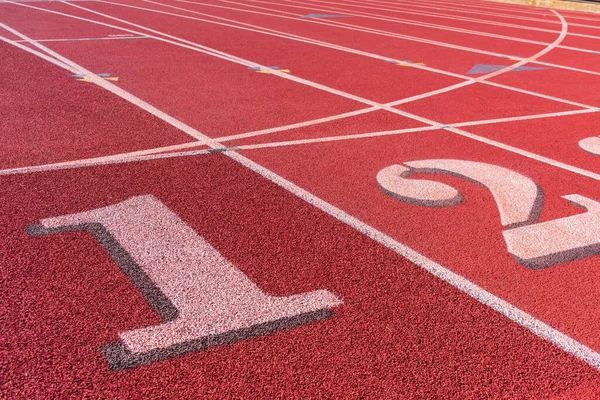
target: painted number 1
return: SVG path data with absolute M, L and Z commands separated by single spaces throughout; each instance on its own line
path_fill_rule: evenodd
M 446 159 L 434 159 L 407 162 L 402 165 L 392 165 L 381 170 L 377 175 L 377 180 L 381 189 L 387 194 L 401 201 L 417 205 L 435 207 L 448 207 L 462 202 L 462 197 L 456 189 L 440 182 L 418 179 L 409 179 L 413 173 L 436 173 L 457 176 L 484 186 L 491 192 L 499 210 L 502 225 L 506 228 L 503 232 L 508 251 L 521 264 L 532 269 L 538 269 L 594 255 L 600 254 L 600 202 L 575 194 L 563 196 L 570 203 L 583 209 L 587 212 L 546 222 L 537 223 L 543 204 L 543 191 L 532 180 L 514 171 L 491 164 L 470 161 Z
M 266 294 L 244 274 L 155 197 L 148 195 L 134 197 L 117 204 L 89 211 L 40 220 L 40 225 L 27 227 L 31 235 L 51 234 L 73 230 L 87 230 L 103 245 L 165 322 L 161 324 L 119 333 L 120 342 L 103 347 L 103 353 L 113 369 L 123 369 L 198 350 L 265 334 L 329 317 L 331 308 L 342 303 L 334 294 L 324 290 L 278 298 Z

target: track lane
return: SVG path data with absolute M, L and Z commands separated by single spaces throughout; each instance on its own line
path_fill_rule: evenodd
M 500 139 L 509 144 L 571 164 L 591 171 L 600 172 L 600 156 L 591 154 L 585 151 L 578 145 L 579 141 L 591 137 L 600 135 L 600 112 L 584 116 L 580 115 L 565 116 L 546 121 L 542 120 L 536 121 L 515 121 L 507 124 L 501 123 L 493 127 L 473 126 L 468 129 L 476 134 L 495 139 Z
M 573 110 L 571 106 L 548 100 L 534 97 L 529 95 L 477 83 L 447 93 L 397 106 L 399 109 L 449 124 L 464 121 L 489 119 L 509 117 L 515 117 L 532 114 L 532 109 L 537 113 L 545 113 L 566 111 Z M 508 73 L 525 75 L 520 79 L 544 79 L 543 75 L 544 71 L 519 71 Z
M 0 108 L 2 112 L 1 124 L 0 167 L 6 168 L 65 161 L 81 158 L 103 156 L 124 152 L 189 142 L 190 138 L 174 128 L 153 118 L 148 118 L 147 114 L 127 102 L 114 98 L 92 84 L 75 80 L 69 72 L 59 69 L 4 42 L 0 42 L 0 52 L 4 55 L 3 72 L 0 78 L 1 85 Z M 140 129 L 137 135 L 129 134 L 133 128 Z
M 573 100 L 596 106 L 600 106 L 600 98 L 597 93 L 596 89 L 600 83 L 600 76 L 550 68 L 543 71 L 545 79 L 526 79 L 529 77 L 516 73 L 503 75 L 492 79 L 495 82 L 553 96 L 562 97 L 566 97 Z
M 595 349 L 600 348 L 597 334 L 600 322 L 594 310 L 598 307 L 596 267 L 598 256 L 591 257 L 554 266 L 544 270 L 533 271 L 517 263 L 507 251 L 502 235 L 495 204 L 484 188 L 457 179 L 439 175 L 435 178 L 458 188 L 467 200 L 456 208 L 429 208 L 406 204 L 385 195 L 377 186 L 376 173 L 389 165 L 416 160 L 444 158 L 487 162 L 518 171 L 531 178 L 543 188 L 545 199 L 541 222 L 576 214 L 581 212 L 559 196 L 571 193 L 578 193 L 598 200 L 597 182 L 504 152 L 438 131 L 344 142 L 321 143 L 303 146 L 301 151 L 286 147 L 246 151 L 247 156 L 309 191 L 422 253 L 448 266 L 454 271 L 498 295 Z M 303 174 L 304 159 L 316 166 L 314 174 Z

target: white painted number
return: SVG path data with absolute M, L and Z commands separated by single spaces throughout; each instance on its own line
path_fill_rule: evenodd
M 108 346 L 103 350 L 110 364 L 117 370 L 204 348 L 263 334 L 327 317 L 330 309 L 342 303 L 336 296 L 325 290 L 284 297 L 275 297 L 266 294 L 244 274 L 155 197 L 147 195 L 134 197 L 114 205 L 80 213 L 43 219 L 37 233 L 54 233 L 67 230 L 86 229 L 93 233 L 132 279 L 167 322 L 161 324 L 119 333 L 120 343 Z
M 530 179 L 514 171 L 491 164 L 469 161 L 445 159 L 435 159 L 409 162 L 404 165 L 392 165 L 381 170 L 377 175 L 377 180 L 381 189 L 387 194 L 401 201 L 417 205 L 435 207 L 446 207 L 459 204 L 463 198 L 457 190 L 443 183 L 427 180 L 408 178 L 415 173 L 436 173 L 457 176 L 484 186 L 492 193 L 499 210 L 501 222 L 506 229 L 503 234 L 508 250 L 518 262 L 532 269 L 538 269 L 581 258 L 592 256 L 600 253 L 600 203 L 580 195 L 575 194 L 562 196 L 571 203 L 588 211 L 584 213 L 541 223 L 537 223 L 543 203 L 543 191 Z

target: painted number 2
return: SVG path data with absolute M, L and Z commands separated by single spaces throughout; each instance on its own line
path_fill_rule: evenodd
M 418 179 L 409 179 L 413 173 L 433 173 L 453 175 L 483 185 L 491 192 L 499 210 L 502 225 L 506 228 L 502 233 L 509 251 L 520 264 L 532 269 L 538 269 L 598 254 L 600 253 L 600 203 L 580 195 L 574 194 L 562 196 L 572 204 L 582 208 L 588 212 L 540 223 L 537 222 L 543 205 L 543 192 L 532 180 L 514 171 L 491 164 L 470 161 L 446 159 L 433 159 L 407 162 L 402 165 L 392 165 L 381 170 L 377 175 L 377 180 L 381 189 L 387 194 L 401 201 L 417 205 L 435 207 L 448 207 L 462 202 L 462 196 L 456 189 L 440 182 Z
M 244 274 L 155 197 L 147 195 L 134 197 L 115 205 L 84 212 L 41 220 L 39 225 L 27 227 L 31 235 L 50 234 L 73 230 L 87 230 L 102 244 L 165 322 L 159 325 L 126 331 L 119 334 L 120 342 L 103 347 L 103 353 L 113 369 L 123 369 L 190 352 L 265 334 L 329 317 L 331 308 L 342 303 L 336 296 L 325 290 L 277 298 L 266 294 Z

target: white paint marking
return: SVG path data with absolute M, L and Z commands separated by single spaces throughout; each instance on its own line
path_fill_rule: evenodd
M 414 68 L 422 69 L 432 72 L 460 78 L 471 82 L 476 81 L 493 86 L 550 100 L 557 101 L 580 107 L 591 108 L 596 108 L 596 107 L 534 92 L 509 86 L 487 81 L 488 77 L 473 78 L 436 69 L 424 66 L 414 65 Z M 273 36 L 283 37 L 292 40 L 296 40 L 352 53 L 362 55 L 373 58 L 389 61 L 389 57 L 381 56 L 331 44 L 326 42 L 316 41 L 298 36 L 272 30 L 267 28 L 257 27 L 258 28 L 282 34 Z M 205 22 L 246 30 L 256 31 L 255 30 L 187 16 L 179 14 L 170 13 L 157 10 L 99 0 L 99 2 L 164 14 Z M 455 89 L 467 85 L 459 83 L 455 87 L 451 86 L 405 99 L 390 105 L 393 106 L 420 99 Z M 527 62 L 537 62 L 536 59 L 556 47 L 556 43 L 565 39 L 563 30 L 567 27 L 564 25 L 558 39 L 547 48 L 543 50 L 535 56 L 521 60 Z M 169 7 L 179 9 L 187 12 L 210 16 L 214 18 L 224 19 L 195 11 L 172 6 L 166 6 Z M 499 70 L 498 73 L 506 73 L 514 68 Z M 198 4 L 193 2 L 184 0 L 175 0 L 180 2 Z M 163 5 L 149 0 L 143 0 L 146 2 Z M 105 16 L 105 15 L 89 9 L 88 11 Z M 257 31 L 257 32 L 269 35 L 268 32 Z
M 301 78 L 288 74 L 273 70 L 271 74 L 287 79 L 321 90 L 353 100 L 400 115 L 434 126 L 439 126 L 444 124 L 406 112 L 366 99 Z M 530 158 L 572 172 L 597 179 L 599 175 L 583 169 L 542 156 L 511 146 L 466 132 L 459 129 L 450 127 L 447 130 L 462 136 Z M 178 39 L 183 42 L 192 44 L 200 47 L 197 51 L 204 52 L 210 55 L 214 52 L 216 57 L 227 59 L 244 65 L 256 67 L 265 67 L 238 57 L 237 57 L 182 39 Z M 86 10 L 96 14 L 141 28 L 153 32 L 177 39 L 178 38 L 126 21 L 73 4 L 68 5 Z M 563 23 L 563 27 L 562 31 L 566 32 L 567 28 L 566 21 L 556 11 L 552 10 L 559 18 Z
M 136 196 L 116 204 L 88 211 L 44 219 L 39 222 L 46 228 L 57 229 L 85 224 L 100 223 L 136 263 L 178 311 L 176 318 L 171 321 L 119 333 L 119 337 L 130 352 L 141 354 L 207 338 L 213 335 L 219 335 L 327 309 L 344 304 L 341 300 L 327 290 L 322 290 L 282 297 L 269 295 L 262 290 L 209 243 L 155 197 L 151 195 Z
M 191 142 L 179 145 L 175 145 L 107 156 L 34 166 L 20 167 L 0 170 L 0 176 L 5 175 L 22 174 L 55 170 L 77 168 L 160 159 L 211 154 L 213 150 L 198 150 L 179 152 L 171 152 L 163 154 L 155 154 L 199 146 L 202 142 Z M 450 125 L 430 126 L 365 133 L 283 141 L 252 144 L 223 148 L 224 151 L 237 151 L 292 146 L 348 140 L 353 140 L 411 133 L 432 131 L 460 126 L 473 126 L 532 119 L 545 118 L 594 112 L 593 110 L 578 110 L 569 112 L 541 114 L 526 116 L 464 122 Z M 213 138 L 217 142 L 223 142 L 223 138 Z M 314 120 L 305 122 L 311 125 Z M 287 127 L 280 127 L 282 131 Z
M 472 139 L 522 155 L 563 169 L 596 179 L 597 174 L 545 157 L 498 142 L 466 132 L 456 128 L 449 127 L 447 130 Z M 272 74 L 288 79 L 335 94 L 368 104 L 375 108 L 379 108 L 420 121 L 426 124 L 434 126 L 442 126 L 443 124 L 424 118 L 408 113 L 403 112 L 392 107 L 387 106 L 333 89 L 327 87 L 323 85 L 318 84 L 286 74 L 274 70 Z M 250 63 L 253 67 L 252 63 L 236 57 L 235 62 L 244 63 L 242 62 Z M 97 13 L 110 18 L 115 18 L 101 13 Z M 207 137 L 202 135 L 204 140 L 211 140 Z M 84 7 L 72 5 L 73 7 L 82 8 Z M 43 46 L 38 44 L 34 44 L 39 47 Z M 563 30 L 566 30 L 566 26 L 563 26 Z M 218 57 L 225 58 L 219 54 Z M 219 144 L 220 148 L 225 147 Z M 227 53 L 218 52 L 225 55 Z M 99 78 L 101 82 L 105 81 Z M 125 23 L 129 22 L 120 20 Z

